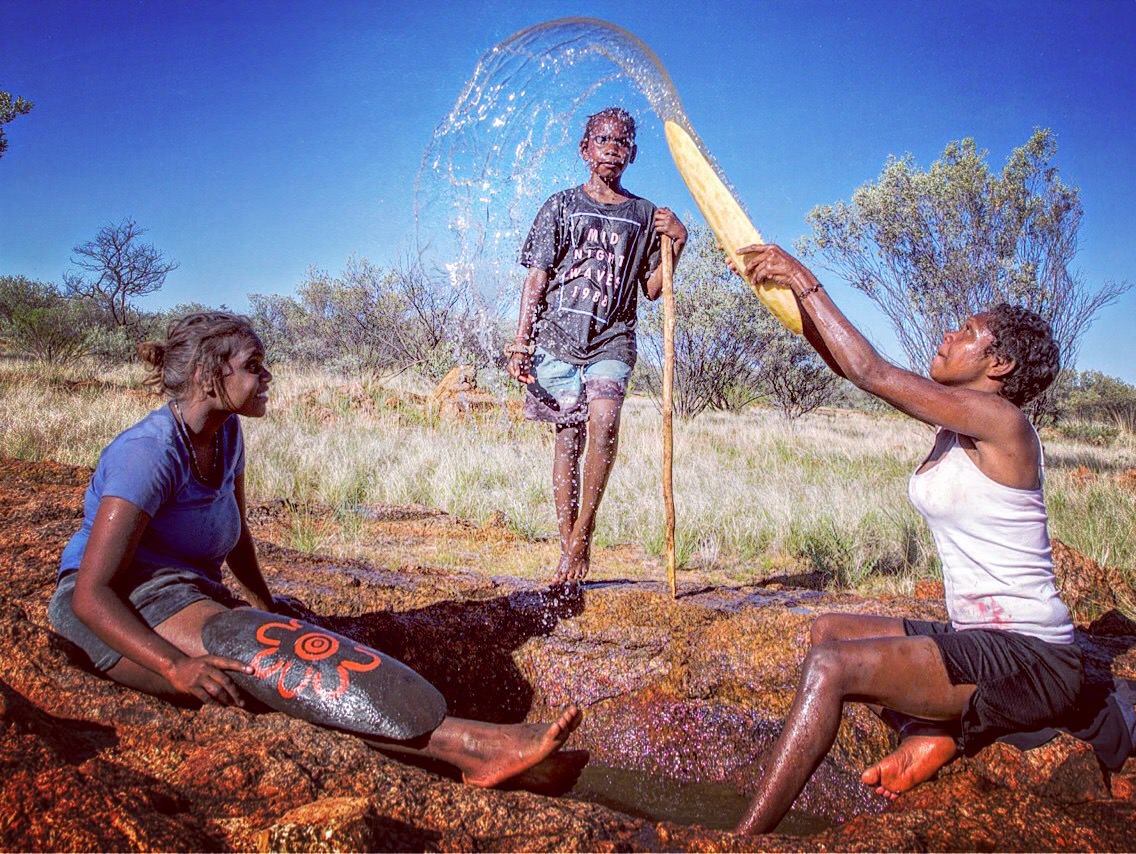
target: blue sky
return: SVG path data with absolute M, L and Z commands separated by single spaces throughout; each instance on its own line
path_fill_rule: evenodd
M 1039 125 L 1055 131 L 1062 178 L 1080 187 L 1085 212 L 1075 266 L 1089 283 L 1136 279 L 1136 69 L 1136 0 L 1064 2 L 724 2 L 617 4 L 542 2 L 403 2 L 184 2 L 0 0 L 0 88 L 36 102 L 34 110 L 5 127 L 11 147 L 0 161 L 0 272 L 60 282 L 73 246 L 92 238 L 101 226 L 130 216 L 149 231 L 145 237 L 180 264 L 150 308 L 191 301 L 245 308 L 247 293 L 291 293 L 310 266 L 338 272 L 351 255 L 391 264 L 412 246 L 414 181 L 424 149 L 484 51 L 524 26 L 572 14 L 603 18 L 630 30 L 652 48 L 669 71 L 692 123 L 739 193 L 765 238 L 789 245 L 806 230 L 804 216 L 814 205 L 848 198 L 854 188 L 878 175 L 888 155 L 909 152 L 925 166 L 952 140 L 972 135 L 995 167 Z M 1136 383 L 1136 293 L 1130 293 L 1097 321 L 1084 340 L 1078 368 L 1100 370 Z M 657 136 L 647 133 L 626 184 L 696 222 L 700 219 Z M 903 361 L 878 311 L 852 290 L 830 281 L 834 296 L 893 358 Z

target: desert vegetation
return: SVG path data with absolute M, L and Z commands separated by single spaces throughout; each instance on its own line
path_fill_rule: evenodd
M 291 296 L 250 294 L 247 300 L 276 372 L 269 417 L 248 422 L 250 497 L 286 507 L 288 546 L 376 558 L 358 523 L 374 505 L 422 505 L 480 525 L 491 522 L 532 543 L 554 536 L 549 467 L 551 430 L 516 418 L 520 388 L 505 377 L 498 356 L 515 308 L 486 305 L 473 288 L 458 288 L 420 257 L 382 266 L 354 257 L 337 274 L 312 268 Z M 785 331 L 724 266 L 711 232 L 696 226 L 675 278 L 677 558 L 682 569 L 717 581 L 809 577 L 830 587 L 898 589 L 939 571 L 927 530 L 906 500 L 906 479 L 930 443 L 930 430 L 901 418 L 829 372 L 802 339 Z M 991 302 L 1005 299 L 1032 306 L 1055 324 L 1067 367 L 1033 415 L 1046 442 L 1052 534 L 1099 562 L 1136 572 L 1136 389 L 1119 379 L 1074 367 L 1078 342 L 1096 314 L 1132 286 L 1127 281 L 1089 285 L 1072 266 L 1081 214 L 1078 192 L 1057 178 L 1054 138 L 1040 129 L 994 174 L 971 139 L 950 144 L 928 171 L 906 156 L 889 160 L 882 173 L 843 202 L 814 209 L 801 250 L 866 293 L 892 321 L 910 363 L 920 370 L 946 329 Z M 62 285 L 0 273 L 0 455 L 92 466 L 105 443 L 158 402 L 141 390 L 141 367 L 131 358 L 137 341 L 160 336 L 170 317 L 207 306 L 183 305 L 158 313 L 142 311 L 136 300 L 159 290 L 178 264 L 142 238 L 146 230 L 127 217 L 75 247 Z M 659 476 L 658 388 L 662 354 L 660 306 L 648 303 L 639 316 L 640 358 L 623 418 L 619 456 L 596 532 L 597 546 L 631 548 L 649 572 L 663 545 Z M 447 417 L 431 402 L 431 389 L 457 364 L 477 373 L 480 408 L 461 419 Z M 548 568 L 530 563 L 490 570 L 547 575 Z
M 906 499 L 906 479 L 930 444 L 930 429 L 889 414 L 825 408 L 791 420 L 772 407 L 751 406 L 736 412 L 713 412 L 677 422 L 675 472 L 678 560 L 688 578 L 740 583 L 810 574 L 824 586 L 886 592 L 907 589 L 919 578 L 937 576 L 938 566 L 927 530 Z M 545 426 L 516 419 L 508 402 L 516 392 L 491 368 L 481 374 L 501 403 L 463 419 L 439 419 L 425 403 L 431 384 L 406 373 L 385 382 L 365 381 L 277 364 L 268 417 L 244 422 L 249 448 L 248 484 L 253 502 L 283 501 L 289 515 L 289 546 L 347 556 L 376 556 L 375 545 L 360 538 L 358 521 L 374 505 L 418 505 L 443 511 L 475 524 L 502 523 L 517 537 L 535 542 L 555 535 L 548 468 L 550 432 Z M 160 401 L 142 391 L 140 366 L 49 368 L 11 357 L 0 360 L 0 454 L 25 459 L 49 459 L 91 467 L 108 440 Z M 1052 535 L 1099 561 L 1136 573 L 1136 436 L 1122 420 L 1097 425 L 1104 430 L 1044 428 Z M 650 574 L 662 549 L 658 412 L 648 397 L 636 395 L 626 407 L 620 454 L 597 530 L 598 547 L 631 546 Z M 470 567 L 481 570 L 541 575 L 547 568 L 529 567 Z M 597 577 L 603 577 L 603 558 L 597 560 Z

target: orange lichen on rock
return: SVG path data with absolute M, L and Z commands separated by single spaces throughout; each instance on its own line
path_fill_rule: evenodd
M 1136 814 L 1132 768 L 1113 776 L 1111 790 L 1085 745 L 1065 737 L 1024 755 L 1002 745 L 955 761 L 935 779 L 887 804 L 857 782 L 862 765 L 886 750 L 892 735 L 864 706 L 848 705 L 835 749 L 805 792 L 797 808 L 824 819 L 810 836 L 769 835 L 749 840 L 722 830 L 626 815 L 585 799 L 465 787 L 443 768 L 423 769 L 392 760 L 357 737 L 285 716 L 230 707 L 176 705 L 126 689 L 77 666 L 72 646 L 49 629 L 46 612 L 60 550 L 77 525 L 89 469 L 0 459 L 0 691 L 0 850 L 755 850 L 1131 850 Z M 397 656 L 441 689 L 453 715 L 507 722 L 541 719 L 564 699 L 587 707 L 584 721 L 567 746 L 572 757 L 648 779 L 731 787 L 745 803 L 797 679 L 811 618 L 824 611 L 934 616 L 942 605 L 908 597 L 881 599 L 790 585 L 716 587 L 686 582 L 673 600 L 661 579 L 623 574 L 569 592 L 501 575 L 497 559 L 474 561 L 465 569 L 446 569 L 427 558 L 430 548 L 482 537 L 497 555 L 535 549 L 534 541 L 505 536 L 496 516 L 482 529 L 425 508 L 375 508 L 375 536 L 414 540 L 416 559 L 357 560 L 302 553 L 272 543 L 295 508 L 269 501 L 253 523 L 269 587 L 304 600 L 326 628 Z M 1136 626 L 1114 613 L 1077 632 L 1089 671 L 1136 676 Z M 1062 572 L 1116 583 L 1105 569 L 1056 542 Z

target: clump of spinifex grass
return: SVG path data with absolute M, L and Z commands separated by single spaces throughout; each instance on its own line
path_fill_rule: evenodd
M 25 459 L 49 459 L 64 463 L 93 466 L 101 450 L 113 436 L 161 402 L 161 398 L 146 393 L 141 386 L 142 370 L 138 368 L 101 372 L 90 369 L 78 372 L 48 368 L 10 359 L 0 360 L 0 454 Z
M 707 413 L 692 422 L 676 421 L 674 470 L 678 559 L 684 569 L 744 581 L 810 572 L 834 587 L 904 587 L 915 577 L 937 574 L 937 562 L 927 529 L 906 499 L 907 478 L 931 445 L 932 430 L 907 418 L 827 411 L 788 422 L 773 411 L 754 409 L 741 414 Z M 358 508 L 375 503 L 426 505 L 479 524 L 500 513 L 514 532 L 530 540 L 556 536 L 551 494 L 552 428 L 508 418 L 505 408 L 469 421 L 435 421 L 420 403 L 430 388 L 403 380 L 400 386 L 352 383 L 326 374 L 288 370 L 277 366 L 267 418 L 245 420 L 248 454 L 247 482 L 251 501 L 286 499 L 296 507 L 291 546 L 348 555 L 359 543 Z M 73 383 L 58 375 L 29 379 L 27 366 L 0 363 L 0 454 L 93 465 L 106 441 L 161 401 L 137 393 L 141 370 L 134 368 Z M 1125 433 L 1107 447 L 1089 446 L 1046 432 L 1051 533 L 1098 561 L 1136 570 L 1136 491 L 1121 474 L 1136 466 L 1133 435 Z M 632 544 L 657 557 L 663 549 L 659 416 L 650 402 L 632 397 L 625 406 L 618 458 L 597 523 L 596 545 Z M 332 509 L 330 523 L 303 510 L 315 504 Z

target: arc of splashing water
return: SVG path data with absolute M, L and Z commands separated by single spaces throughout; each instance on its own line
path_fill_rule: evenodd
M 663 123 L 667 144 L 679 173 L 715 236 L 738 268 L 742 269 L 743 261 L 736 251 L 739 247 L 763 242 L 760 234 L 730 190 L 723 174 L 707 156 L 705 147 L 691 126 L 669 74 L 654 51 L 634 34 L 603 19 L 576 17 L 547 21 L 519 31 L 494 50 L 524 52 L 543 35 L 562 31 L 567 38 L 556 46 L 569 52 L 571 42 L 579 42 L 582 50 L 593 49 L 622 70 L 635 82 Z M 784 326 L 797 334 L 802 334 L 802 321 L 796 300 L 789 288 L 763 282 L 750 285 L 758 297 Z M 600 39 L 588 44 L 585 33 L 590 29 L 607 31 L 619 39 L 613 44 Z M 630 44 L 633 50 L 621 51 L 620 41 Z
M 673 81 L 655 52 L 632 32 L 599 18 L 567 17 L 538 23 L 514 33 L 487 52 L 478 62 L 474 72 L 449 114 L 435 132 L 436 140 L 466 122 L 488 120 L 493 98 L 485 98 L 482 88 L 493 77 L 494 71 L 510 61 L 535 62 L 540 68 L 570 65 L 589 56 L 601 56 L 620 70 L 637 86 L 654 112 L 663 121 L 666 140 L 677 169 L 715 236 L 740 270 L 743 261 L 735 251 L 743 245 L 762 242 L 762 238 L 735 197 L 721 169 L 713 161 L 688 120 Z M 765 282 L 751 285 L 756 295 L 785 327 L 800 335 L 803 328 L 796 300 L 788 289 Z M 508 120 L 506 115 L 493 118 L 494 124 Z
M 655 53 L 633 33 L 601 19 L 576 17 L 545 21 L 516 32 L 483 55 L 448 115 L 434 132 L 434 142 L 424 155 L 419 179 L 429 164 L 435 172 L 444 171 L 452 185 L 485 189 L 484 203 L 490 204 L 488 163 L 501 148 L 490 138 L 487 151 L 475 144 L 474 149 L 483 156 L 481 171 L 464 177 L 456 173 L 444 147 L 436 148 L 449 134 L 474 127 L 504 128 L 521 105 L 513 99 L 518 93 L 523 98 L 529 77 L 525 77 L 518 92 L 508 92 L 504 109 L 494 115 L 502 87 L 493 83 L 503 68 L 532 75 L 531 62 L 539 72 L 555 74 L 560 70 L 593 57 L 601 57 L 631 79 L 663 122 L 668 148 L 683 179 L 714 234 L 740 269 L 742 260 L 735 251 L 743 245 L 762 242 L 761 237 L 730 190 L 725 177 L 709 157 L 688 120 L 670 76 Z M 752 286 L 757 296 L 787 328 L 799 334 L 802 324 L 796 300 L 788 290 L 761 283 Z M 606 75 L 568 96 L 571 113 L 612 76 Z M 673 504 L 668 504 L 668 581 L 674 594 Z M 519 160 L 525 153 L 539 153 L 544 145 L 530 133 L 519 141 L 513 155 Z M 473 227 L 475 251 L 483 250 L 487 235 Z M 674 502 L 667 489 L 669 461 L 664 450 L 664 500 Z M 416 179 L 416 225 L 418 217 L 419 183 Z M 664 418 L 664 447 L 667 443 L 668 419 Z M 673 305 L 669 317 L 673 330 Z

